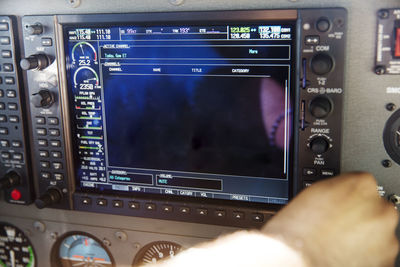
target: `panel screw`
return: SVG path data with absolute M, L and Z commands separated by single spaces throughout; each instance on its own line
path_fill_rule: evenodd
M 383 10 L 379 10 L 378 13 L 378 17 L 381 19 L 387 19 L 389 16 L 389 11 L 385 9 L 381 9 Z
M 394 111 L 396 109 L 396 105 L 393 103 L 389 103 L 386 105 L 386 109 L 389 111 Z
M 374 71 L 376 71 L 374 72 L 378 75 L 381 75 L 386 73 L 386 68 L 383 66 L 376 66 Z
M 111 246 L 111 242 L 107 239 L 105 237 L 102 241 L 105 246 Z
M 183 4 L 184 0 L 169 0 L 170 4 L 177 6 Z
M 80 6 L 81 2 L 81 0 L 67 0 L 67 1 L 70 5 L 71 7 L 76 8 L 79 6 Z
M 45 224 L 39 221 L 35 221 L 33 224 L 34 229 L 37 231 L 42 233 L 45 232 L 46 228 Z
M 56 240 L 58 237 L 58 233 L 57 232 L 53 232 L 50 234 L 50 238 L 54 240 Z
M 382 166 L 386 168 L 388 168 L 392 166 L 392 162 L 389 160 L 383 160 L 382 162 Z
M 119 240 L 123 242 L 127 241 L 128 237 L 127 234 L 123 231 L 118 231 L 114 233 L 115 237 Z

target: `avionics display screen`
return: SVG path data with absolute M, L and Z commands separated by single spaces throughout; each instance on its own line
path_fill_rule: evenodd
M 157 194 L 284 204 L 288 199 L 291 173 L 292 141 L 292 123 L 295 30 L 295 20 L 254 24 L 236 23 L 225 24 L 153 25 L 64 26 L 64 37 L 71 122 L 74 145 L 74 155 L 77 184 L 79 189 L 101 192 L 116 192 Z

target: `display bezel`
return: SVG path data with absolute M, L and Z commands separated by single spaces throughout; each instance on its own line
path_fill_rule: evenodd
M 79 26 L 92 27 L 109 25 L 116 26 L 134 24 L 139 26 L 180 25 L 214 25 L 230 23 L 234 23 L 239 24 L 244 23 L 253 24 L 262 23 L 291 24 L 295 30 L 293 33 L 295 35 L 295 39 L 292 45 L 292 67 L 290 72 L 291 80 L 291 88 L 293 96 L 291 100 L 293 104 L 292 137 L 290 141 L 289 170 L 289 201 L 293 196 L 293 188 L 296 177 L 297 148 L 298 94 L 297 90 L 298 86 L 298 53 L 297 49 L 299 40 L 299 36 L 298 17 L 297 10 L 250 10 L 248 11 L 228 11 L 194 12 L 148 13 L 125 14 L 77 15 L 57 15 L 57 22 L 60 29 L 59 40 L 62 40 L 58 45 L 64 47 L 63 30 L 64 26 Z M 156 194 L 116 191 L 111 194 L 119 194 L 144 199 L 152 199 L 178 201 L 184 203 L 196 203 L 204 205 L 209 204 L 256 208 L 266 210 L 278 210 L 283 204 L 271 204 L 233 200 L 214 199 Z M 78 181 L 74 167 L 73 152 L 74 148 L 70 145 L 68 150 L 69 156 L 71 159 L 70 174 L 72 186 L 77 192 L 101 194 L 98 189 L 82 188 L 78 185 Z M 72 114 L 69 105 L 69 95 L 67 81 L 63 79 L 65 99 L 65 107 L 68 111 L 67 114 Z M 66 125 L 69 142 L 73 144 L 74 137 L 71 134 L 71 121 L 67 115 Z M 62 75 L 66 77 L 66 57 L 62 55 L 59 59 L 62 64 Z

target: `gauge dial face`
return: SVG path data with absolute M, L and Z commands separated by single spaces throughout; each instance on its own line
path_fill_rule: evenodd
M 15 227 L 9 224 L 5 223 L 0 223 L 0 267 L 14 267 L 18 266 L 31 267 L 35 267 L 35 254 L 32 245 L 29 240 L 22 231 Z
M 93 45 L 88 42 L 84 41 L 75 44 L 72 50 L 72 60 L 74 63 L 78 61 L 79 65 L 90 65 L 91 61 L 96 61 L 97 59 L 97 54 L 96 50 Z
M 133 267 L 135 267 L 147 264 L 155 263 L 161 260 L 163 260 L 174 256 L 181 251 L 182 247 L 178 244 L 173 242 L 165 241 L 156 241 L 158 242 L 153 242 L 147 245 L 140 250 L 134 260 Z
M 85 267 L 109 267 L 114 266 L 113 260 L 110 254 L 104 246 L 94 237 L 87 234 L 79 233 L 74 233 L 66 236 L 58 243 L 58 249 L 56 249 L 56 258 L 57 266 L 68 267 L 76 266 Z

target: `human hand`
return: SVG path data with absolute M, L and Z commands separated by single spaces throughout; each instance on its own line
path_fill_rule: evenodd
M 268 235 L 282 240 L 288 245 L 300 252 L 309 266 L 322 266 L 326 267 L 335 266 L 357 267 L 374 266 L 392 266 L 399 249 L 399 244 L 394 232 L 398 222 L 398 213 L 392 204 L 379 197 L 376 188 L 376 181 L 370 174 L 362 173 L 352 173 L 319 182 L 313 185 L 302 192 L 288 205 L 273 217 L 261 230 Z

